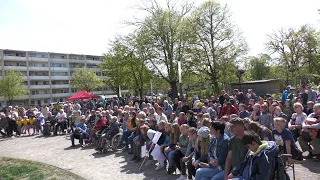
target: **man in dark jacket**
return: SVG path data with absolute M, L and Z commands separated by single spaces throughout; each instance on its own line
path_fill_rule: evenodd
M 258 135 L 252 131 L 250 132 L 246 132 L 243 138 L 243 143 L 247 145 L 250 150 L 247 154 L 244 160 L 232 170 L 228 177 L 230 179 L 237 177 L 242 180 L 269 180 L 273 172 L 275 167 L 276 157 L 278 153 L 278 149 L 275 142 L 271 141 L 261 141 Z

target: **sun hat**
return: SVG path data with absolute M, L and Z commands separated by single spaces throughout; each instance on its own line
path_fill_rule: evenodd
M 200 128 L 197 133 L 198 136 L 206 138 L 208 137 L 210 133 L 210 129 L 207 127 L 204 126 Z

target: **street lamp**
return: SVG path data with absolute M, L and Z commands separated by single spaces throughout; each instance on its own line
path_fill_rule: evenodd
M 178 76 L 180 89 L 179 90 L 180 95 L 181 99 L 183 99 L 182 84 L 182 78 L 181 74 L 182 72 L 181 65 L 181 61 L 178 61 Z
M 245 72 L 245 70 L 240 69 L 238 70 L 237 71 L 237 75 L 239 82 L 239 91 L 241 91 L 241 77 Z

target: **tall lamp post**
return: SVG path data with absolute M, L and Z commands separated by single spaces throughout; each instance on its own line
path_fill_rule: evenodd
M 181 61 L 178 61 L 178 71 L 179 85 L 179 90 L 181 101 L 183 99 L 182 84 L 182 78 L 181 74 L 182 72 L 181 65 Z
M 241 91 L 241 77 L 245 72 L 245 70 L 239 69 L 238 71 L 237 69 L 237 74 L 239 86 L 239 91 Z

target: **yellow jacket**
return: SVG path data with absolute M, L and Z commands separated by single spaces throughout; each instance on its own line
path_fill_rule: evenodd
M 23 120 L 19 120 L 16 122 L 19 127 L 22 127 L 24 125 L 24 121 Z
M 35 118 L 31 118 L 29 121 L 30 125 L 36 124 L 35 123 L 36 119 Z
M 29 121 L 29 119 L 23 119 L 23 121 L 24 125 L 28 125 Z

